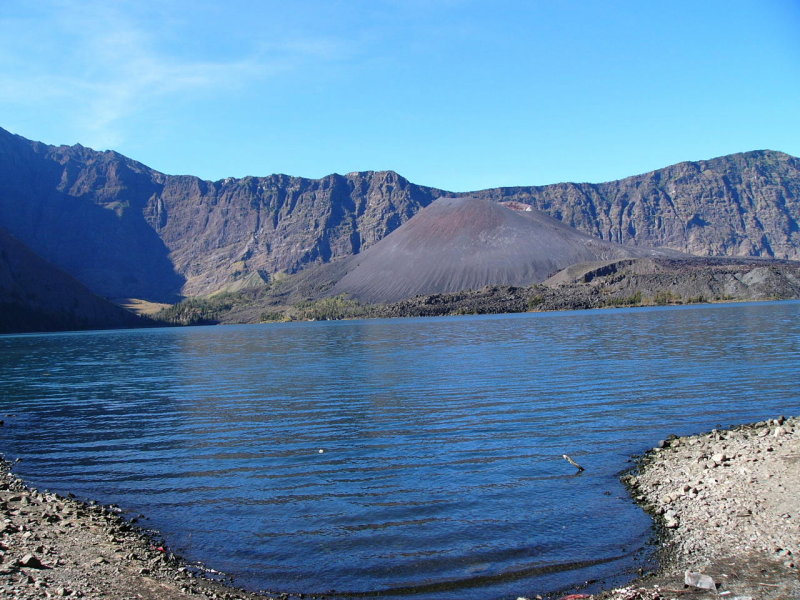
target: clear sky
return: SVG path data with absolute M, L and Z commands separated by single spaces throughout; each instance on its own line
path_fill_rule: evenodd
M 513 185 L 534 185 L 568 181 L 607 181 L 676 163 L 766 147 L 800 156 L 800 0 L 222 0 L 0 0 L 0 128 L 51 144 L 81 144 L 101 150 L 110 148 L 166 173 L 196 175 L 208 179 L 279 173 L 309 177 L 354 171 L 393 169 L 416 183 L 458 191 Z

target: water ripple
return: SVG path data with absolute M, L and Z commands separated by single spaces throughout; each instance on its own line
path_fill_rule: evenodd
M 7 415 L 1 444 L 10 457 L 23 457 L 18 470 L 38 486 L 118 504 L 147 516 L 145 525 L 161 530 L 176 551 L 236 576 L 237 583 L 256 589 L 309 593 L 342 590 L 341 595 L 469 599 L 532 596 L 597 578 L 619 583 L 638 565 L 649 534 L 649 519 L 630 503 L 617 478 L 629 457 L 671 433 L 683 434 L 800 410 L 800 303 L 782 303 L 449 318 L 10 336 L 0 337 L 0 400 Z M 588 469 L 578 476 L 560 456 L 567 452 Z

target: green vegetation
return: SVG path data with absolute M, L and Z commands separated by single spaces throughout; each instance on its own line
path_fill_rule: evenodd
M 604 299 L 602 306 L 608 307 L 641 306 L 643 297 L 641 291 L 637 291 L 629 296 L 608 298 Z
M 289 316 L 287 310 L 281 310 L 277 309 L 277 310 L 264 311 L 260 313 L 259 322 L 265 323 L 266 322 L 282 322 L 291 320 Z
M 260 313 L 260 322 L 312 321 L 325 320 L 338 320 L 364 318 L 378 316 L 378 307 L 374 305 L 364 305 L 355 300 L 350 299 L 345 295 L 314 300 L 306 300 L 287 307 L 277 307 Z
M 655 294 L 653 301 L 654 304 L 659 305 L 680 304 L 682 300 L 681 296 L 670 291 L 660 291 Z
M 533 311 L 538 310 L 545 301 L 544 297 L 540 294 L 538 294 L 533 296 L 528 299 L 527 307 L 529 311 Z
M 250 290 L 234 293 L 221 293 L 210 296 L 190 298 L 151 315 L 154 320 L 177 325 L 201 325 L 218 323 L 222 315 L 236 308 L 252 304 L 259 295 L 257 291 Z
M 324 298 L 314 301 L 307 301 L 296 304 L 290 312 L 292 320 L 337 320 L 357 318 L 367 316 L 368 308 L 357 301 L 349 299 L 344 295 L 339 295 L 334 297 Z

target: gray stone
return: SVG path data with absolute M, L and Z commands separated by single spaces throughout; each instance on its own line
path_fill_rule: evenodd
M 18 564 L 23 567 L 41 569 L 45 567 L 41 561 L 34 555 L 29 553 L 23 556 L 22 558 L 18 560 Z
M 713 578 L 704 574 L 696 572 L 692 572 L 687 570 L 684 575 L 684 583 L 686 585 L 702 589 L 712 590 L 716 590 L 716 584 Z

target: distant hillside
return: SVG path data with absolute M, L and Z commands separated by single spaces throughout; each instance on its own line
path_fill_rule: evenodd
M 269 275 L 283 271 L 295 272 L 306 266 L 356 254 L 385 236 L 442 193 L 417 186 L 391 172 L 333 175 L 317 180 L 277 175 L 208 182 L 191 176 L 166 176 L 114 152 L 96 152 L 81 146 L 47 146 L 0 130 L 0 224 L 46 259 L 74 275 L 99 294 L 108 297 L 136 297 L 158 301 L 174 301 L 177 296 L 210 293 L 257 272 Z
M 116 328 L 141 326 L 145 323 L 134 315 L 95 295 L 77 280 L 38 257 L 6 232 L 0 228 L 0 333 L 65 330 Z
M 114 152 L 96 152 L 82 146 L 49 146 L 0 130 L 0 225 L 49 262 L 61 268 L 103 297 L 132 297 L 155 301 L 173 301 L 180 296 L 206 294 L 222 289 L 234 289 L 251 281 L 268 281 L 277 274 L 298 272 L 308 267 L 356 255 L 370 248 L 440 196 L 459 196 L 523 202 L 577 229 L 602 240 L 647 248 L 659 246 L 701 255 L 759 256 L 800 259 L 800 160 L 778 152 L 761 151 L 678 165 L 615 182 L 599 184 L 572 184 L 498 189 L 458 194 L 416 185 L 392 172 L 364 172 L 329 176 L 316 180 L 280 175 L 206 181 L 194 177 L 165 175 Z

